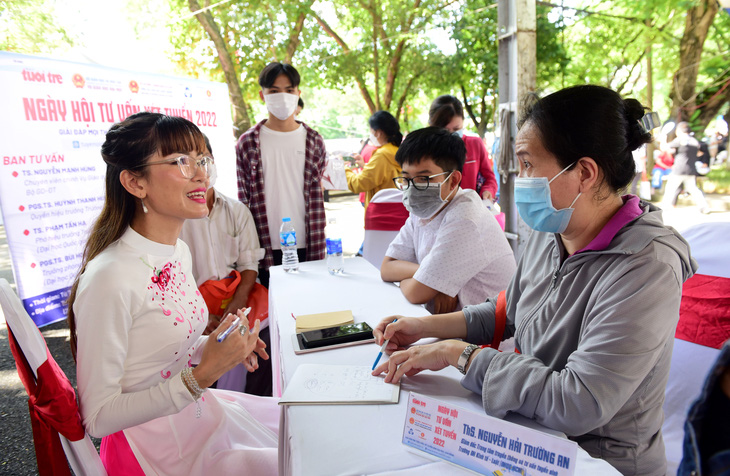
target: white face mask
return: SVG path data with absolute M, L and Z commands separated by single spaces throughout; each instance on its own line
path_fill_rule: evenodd
M 372 131 L 370 134 L 369 140 L 371 144 L 377 147 L 379 147 L 382 145 Z
M 217 172 L 216 168 L 215 163 L 210 163 L 208 166 L 209 179 L 209 183 L 208 188 L 212 188 L 214 185 L 217 179 Z
M 264 100 L 268 111 L 277 118 L 282 121 L 287 119 L 293 115 L 296 109 L 297 104 L 300 96 L 287 93 L 275 93 L 264 95 Z

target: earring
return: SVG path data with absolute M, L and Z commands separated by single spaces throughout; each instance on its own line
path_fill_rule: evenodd
M 144 199 L 140 199 L 142 206 L 143 211 L 146 215 L 148 213 L 148 209 L 145 204 L 143 200 Z

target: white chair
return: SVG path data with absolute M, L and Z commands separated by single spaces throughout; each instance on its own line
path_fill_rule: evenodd
M 363 248 L 363 257 L 379 270 L 388 247 L 396 236 L 408 217 L 408 213 L 402 202 L 402 192 L 397 189 L 385 189 L 377 192 L 369 203 L 365 213 L 365 232 Z
M 670 370 L 665 397 L 664 410 L 665 418 L 662 429 L 668 466 L 667 475 L 675 475 L 683 455 L 684 425 L 691 404 L 699 397 L 708 373 L 719 353 L 719 349 L 681 339 L 675 338 Z M 693 226 L 681 232 L 683 236 L 690 244 L 692 257 L 697 260 L 699 267 L 696 274 L 730 279 L 730 254 L 724 244 L 730 233 L 730 223 L 720 222 L 708 222 Z
M 0 279 L 0 307 L 5 318 L 8 328 L 15 338 L 26 361 L 36 377 L 38 368 L 47 361 L 47 347 L 44 339 L 38 328 L 27 313 L 18 297 L 5 279 Z M 103 475 L 107 474 L 100 458 L 88 434 L 84 433 L 84 437 L 77 441 L 70 441 L 63 436 L 59 434 L 60 440 L 69 464 L 76 475 Z

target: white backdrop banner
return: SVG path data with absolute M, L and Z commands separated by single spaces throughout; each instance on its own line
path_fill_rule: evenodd
M 106 67 L 0 52 L 0 139 L 0 201 L 17 290 L 27 310 L 38 326 L 46 325 L 66 317 L 65 301 L 74 278 L 78 272 L 88 232 L 104 204 L 104 181 L 106 166 L 100 155 L 100 147 L 110 126 L 134 113 L 147 110 L 186 118 L 199 126 L 210 139 L 218 169 L 216 188 L 236 198 L 234 140 L 228 90 L 225 84 L 119 70 Z

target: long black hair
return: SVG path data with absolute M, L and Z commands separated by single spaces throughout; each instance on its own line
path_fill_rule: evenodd
M 140 168 L 152 156 L 158 153 L 162 156 L 184 151 L 205 151 L 205 137 L 193 123 L 185 119 L 157 113 L 139 112 L 112 126 L 106 134 L 106 139 L 101 148 L 101 155 L 107 166 L 105 182 L 105 200 L 101 213 L 94 223 L 85 247 L 81 267 L 72 286 L 68 302 L 68 319 L 72 354 L 76 359 L 76 334 L 73 307 L 77 292 L 80 277 L 89 262 L 122 236 L 131 223 L 136 213 L 141 213 L 141 202 L 123 187 L 119 177 L 122 171 L 129 170 L 140 176 L 146 176 L 147 168 Z

